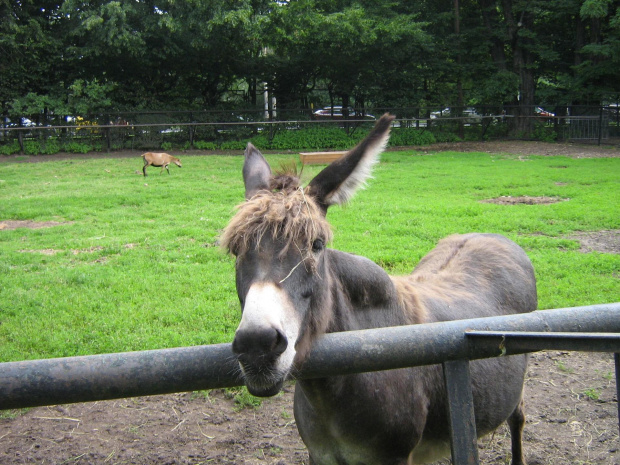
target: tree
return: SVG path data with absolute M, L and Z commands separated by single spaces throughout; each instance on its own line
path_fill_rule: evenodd
M 256 105 L 259 83 L 265 82 L 277 94 L 279 108 L 307 107 L 310 102 L 340 104 L 361 110 L 366 106 L 489 105 L 514 105 L 516 133 L 530 131 L 534 105 L 541 102 L 563 108 L 572 104 L 596 104 L 620 93 L 617 71 L 620 59 L 620 0 L 423 0 L 399 3 L 386 0 L 191 0 L 183 2 L 172 0 L 33 0 L 14 2 L 0 0 L 0 106 L 3 114 L 78 114 L 149 109 L 196 109 L 238 104 L 237 89 L 243 90 L 243 104 Z
M 62 29 L 57 20 L 55 2 L 50 1 L 30 2 L 11 2 L 3 0 L 0 3 L 0 62 L 0 106 L 3 114 L 9 113 L 14 101 L 30 93 L 45 95 L 52 99 L 57 85 L 57 80 L 63 77 L 60 67 L 55 59 L 62 48 Z
M 617 76 L 620 68 L 620 2 L 611 0 L 584 0 L 579 9 L 579 13 L 575 15 L 576 30 L 575 64 L 574 68 L 575 76 L 572 92 L 578 102 L 599 104 L 612 95 L 620 94 L 620 81 Z
M 405 93 L 400 93 L 402 99 L 412 95 L 416 74 L 424 64 L 424 52 L 431 48 L 431 40 L 424 30 L 424 25 L 416 20 L 414 16 L 397 10 L 395 5 L 387 2 L 339 2 L 312 0 L 298 0 L 279 7 L 271 15 L 269 42 L 273 52 L 270 62 L 273 66 L 274 73 L 272 77 L 275 88 L 289 93 L 283 100 L 287 102 L 306 94 L 318 84 L 326 87 L 332 106 L 337 98 L 344 108 L 345 117 L 351 102 L 362 109 L 367 99 L 377 103 L 397 100 L 394 95 L 396 89 L 407 89 Z

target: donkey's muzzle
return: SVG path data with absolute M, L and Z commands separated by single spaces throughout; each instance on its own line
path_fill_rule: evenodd
M 232 346 L 233 352 L 236 354 L 245 379 L 245 383 L 250 393 L 256 396 L 263 397 L 273 396 L 281 390 L 284 379 L 276 368 L 278 357 L 285 352 L 288 345 L 286 335 L 274 328 L 255 328 L 251 329 L 239 329 L 236 333 Z
M 233 351 L 238 357 L 240 361 L 245 365 L 244 361 L 251 363 L 260 360 L 275 359 L 285 351 L 288 345 L 287 337 L 276 328 L 269 327 L 267 328 L 260 328 L 240 329 L 236 332 L 232 347 Z

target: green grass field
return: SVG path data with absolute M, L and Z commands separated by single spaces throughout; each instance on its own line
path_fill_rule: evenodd
M 140 157 L 122 159 L 102 159 L 0 164 L 0 220 L 56 221 L 66 223 L 51 228 L 0 230 L 0 361 L 6 361 L 230 342 L 240 315 L 235 289 L 233 260 L 217 247 L 218 235 L 243 197 L 242 156 L 181 156 L 184 168 L 170 167 L 171 176 L 151 167 L 148 178 L 142 178 Z M 369 257 L 393 273 L 408 273 L 439 239 L 450 234 L 478 231 L 503 233 L 523 246 L 533 261 L 537 273 L 540 309 L 620 301 L 620 255 L 579 252 L 579 242 L 567 238 L 572 232 L 620 229 L 620 158 L 577 159 L 446 152 L 431 154 L 403 151 L 385 153 L 367 190 L 360 192 L 349 206 L 332 208 L 328 215 L 336 236 L 331 247 Z M 480 200 L 508 196 L 550 196 L 569 200 L 548 205 L 497 205 Z M 273 166 L 294 156 L 272 155 L 267 157 Z M 303 177 L 309 180 L 321 167 L 306 167 Z

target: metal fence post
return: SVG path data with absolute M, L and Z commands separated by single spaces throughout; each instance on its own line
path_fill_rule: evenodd
M 599 111 L 599 119 L 598 123 L 599 127 L 598 136 L 598 146 L 600 146 L 603 135 L 603 107 L 601 104 Z
M 478 465 L 479 462 L 475 421 L 469 362 L 468 360 L 445 361 L 442 364 L 448 399 L 452 461 L 453 465 Z
M 615 352 L 614 355 L 615 364 L 616 386 L 618 411 L 619 427 L 619 432 L 620 430 L 620 353 Z

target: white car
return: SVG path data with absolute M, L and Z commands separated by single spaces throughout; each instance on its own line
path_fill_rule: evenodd
M 333 106 L 333 114 L 332 113 L 332 107 L 329 106 L 315 111 L 314 114 L 316 117 L 323 118 L 329 118 L 333 116 L 335 118 L 343 118 L 343 106 Z M 348 107 L 348 113 L 349 117 L 353 119 L 362 117 L 374 120 L 376 116 L 366 113 L 362 115 L 358 114 L 353 107 Z

